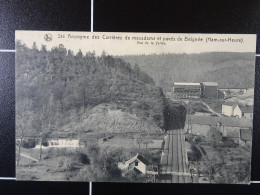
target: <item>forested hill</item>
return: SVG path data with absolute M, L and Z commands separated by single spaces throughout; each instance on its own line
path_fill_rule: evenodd
M 244 53 L 222 52 L 210 52 L 212 53 L 188 54 L 173 54 L 151 55 L 121 56 L 123 59 L 131 64 L 138 63 L 142 70 L 146 71 L 155 81 L 157 85 L 162 86 L 164 89 L 169 90 L 173 82 L 194 82 L 215 81 L 219 83 L 219 86 L 223 88 L 230 87 L 230 88 L 235 87 L 250 88 L 254 86 L 254 67 L 255 53 Z
M 47 51 L 45 45 L 38 49 L 35 43 L 32 50 L 18 41 L 16 44 L 16 123 L 18 129 L 25 129 L 30 133 L 44 130 L 58 130 L 63 127 L 71 121 L 78 121 L 81 116 L 91 110 L 97 105 L 112 104 L 123 112 L 129 113 L 134 116 L 142 120 L 148 121 L 158 127 L 163 127 L 163 95 L 161 90 L 155 86 L 153 79 L 147 74 L 141 71 L 137 63 L 133 66 L 119 58 L 115 58 L 104 53 L 100 56 L 95 56 L 95 52 L 90 52 L 83 54 L 80 50 L 75 56 L 72 51 L 68 50 L 62 45 L 52 48 L 51 51 Z M 97 115 L 92 112 L 92 116 Z

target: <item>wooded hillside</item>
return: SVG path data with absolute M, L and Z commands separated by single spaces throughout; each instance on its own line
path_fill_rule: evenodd
M 221 52 L 210 52 L 212 53 L 188 54 L 176 54 L 146 55 L 126 56 L 122 56 L 123 59 L 131 64 L 138 63 L 142 70 L 146 72 L 153 78 L 157 85 L 162 87 L 166 90 L 170 90 L 173 82 L 205 82 L 207 81 L 218 82 L 221 88 L 233 87 L 250 88 L 254 87 L 254 66 L 255 54 L 251 53 L 243 53 Z
M 38 49 L 35 43 L 31 49 L 19 41 L 16 44 L 16 121 L 17 137 L 24 135 L 37 136 L 44 134 L 50 134 L 54 131 L 58 131 L 70 122 L 80 121 L 83 114 L 93 109 L 95 106 L 106 103 L 116 105 L 115 107 L 123 112 L 127 112 L 143 120 L 162 128 L 164 124 L 163 109 L 163 92 L 157 87 L 155 87 L 153 79 L 147 74 L 141 71 L 138 64 L 131 65 L 120 58 L 115 58 L 104 53 L 100 56 L 96 56 L 94 51 L 84 54 L 80 51 L 76 54 L 66 48 L 62 45 L 52 48 L 51 51 L 47 51 L 45 45 Z

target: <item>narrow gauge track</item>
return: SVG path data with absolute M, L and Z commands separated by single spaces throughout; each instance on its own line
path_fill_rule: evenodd
M 167 175 L 167 173 L 169 162 L 169 153 L 170 147 L 169 149 L 170 141 L 170 134 L 168 130 L 168 137 L 167 150 L 167 162 L 165 170 L 165 175 Z M 170 183 L 166 181 L 168 180 L 164 179 L 164 180 L 165 183 Z
M 178 143 L 178 147 L 181 147 L 179 148 L 178 149 L 178 155 L 179 153 L 178 162 L 178 172 L 180 172 L 184 173 L 185 171 L 184 167 L 185 165 L 183 155 L 183 149 L 182 134 L 181 130 L 177 130 L 179 131 L 178 134 L 178 139 L 179 137 Z M 183 175 L 181 175 L 178 177 L 179 181 L 177 182 L 181 183 L 185 183 L 185 176 Z
M 185 165 L 185 161 L 183 147 L 183 142 L 182 131 L 178 129 L 179 130 L 172 130 L 168 131 L 168 137 L 167 142 L 168 140 L 167 147 L 167 153 L 166 160 L 165 175 L 167 176 L 171 175 L 171 179 L 164 178 L 164 182 L 167 183 L 187 183 L 189 182 L 189 178 L 182 173 L 186 173 Z

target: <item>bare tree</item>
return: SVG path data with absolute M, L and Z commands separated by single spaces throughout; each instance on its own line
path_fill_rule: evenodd
M 53 103 L 52 98 L 50 98 L 50 102 L 47 104 L 43 104 L 38 116 L 40 121 L 41 121 L 41 128 L 39 132 L 38 133 L 38 140 L 40 140 L 40 147 L 39 160 L 41 160 L 42 156 L 42 149 L 43 139 L 47 138 L 47 136 L 51 133 L 51 129 L 55 126 L 55 116 L 54 118 L 55 111 Z
M 152 140 L 150 135 L 146 134 L 144 139 L 143 142 L 146 146 L 146 151 L 147 149 L 149 144 L 153 143 L 153 140 Z
M 136 134 L 135 137 L 135 139 L 139 147 L 139 151 L 140 150 L 140 146 L 143 142 L 143 139 L 141 134 Z
M 23 102 L 17 103 L 16 108 L 16 139 L 20 139 L 16 141 L 16 144 L 18 148 L 17 162 L 17 166 L 19 166 L 20 160 L 21 148 L 22 144 L 25 134 L 25 130 L 28 126 L 28 124 L 29 110 L 31 105 L 31 101 L 28 99 L 27 99 Z

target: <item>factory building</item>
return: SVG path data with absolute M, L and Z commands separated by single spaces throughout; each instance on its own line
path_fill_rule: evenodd
M 200 83 L 188 83 L 178 82 L 174 82 L 173 86 L 174 98 L 200 98 L 201 94 L 201 88 Z
M 220 94 L 219 95 L 218 84 L 217 82 L 206 82 L 198 83 L 174 82 L 173 85 L 173 94 L 174 98 L 180 99 L 187 98 L 192 98 L 199 99 L 197 98 L 214 99 L 218 99 Z
M 211 99 L 218 99 L 218 83 L 216 82 L 202 82 L 201 85 L 201 96 L 202 98 Z

